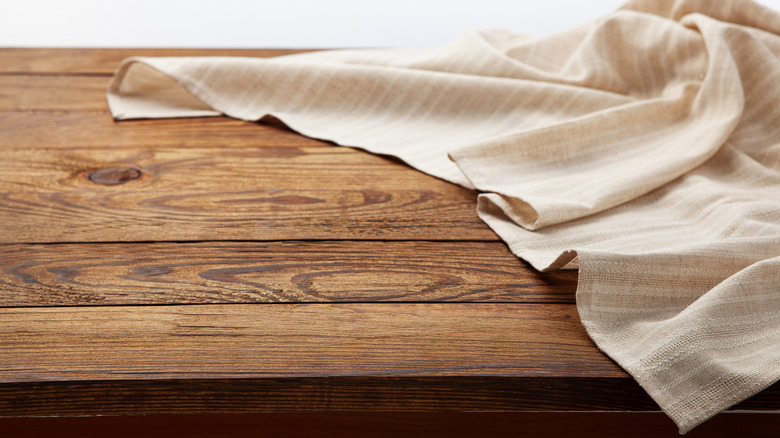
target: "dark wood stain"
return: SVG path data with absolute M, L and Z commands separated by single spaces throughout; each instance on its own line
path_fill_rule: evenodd
M 229 414 L 311 412 L 435 412 L 492 411 L 527 412 L 606 411 L 658 411 L 658 407 L 632 379 L 603 379 L 543 377 L 535 378 L 483 377 L 440 377 L 418 378 L 378 377 L 342 377 L 325 378 L 257 379 L 182 379 L 15 383 L 0 384 L 0 417 L 20 414 L 26 416 L 72 415 Z M 731 410 L 767 410 L 766 404 L 780 402 L 780 384 L 775 384 L 763 393 L 750 398 L 736 406 Z
M 98 417 L 0 418 L 0 426 L 6 438 L 33 437 L 40 438 L 61 437 L 66 430 L 75 437 L 142 437 L 157 438 L 185 437 L 189 438 L 262 436 L 298 438 L 323 437 L 365 437 L 382 438 L 438 436 L 456 438 L 514 437 L 523 436 L 543 438 L 573 437 L 584 438 L 679 438 L 679 433 L 671 421 L 661 412 L 628 413 L 624 412 L 364 412 L 315 412 L 181 415 L 110 416 Z M 772 438 L 780 435 L 780 427 L 772 415 L 745 413 L 731 413 L 713 418 L 685 436 L 692 438 L 731 438 L 745 435 L 745 425 L 749 425 L 750 436 Z

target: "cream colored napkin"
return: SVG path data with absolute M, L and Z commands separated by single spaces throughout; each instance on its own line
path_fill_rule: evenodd
M 495 29 L 469 32 L 445 47 L 433 49 L 322 52 L 271 59 L 227 58 L 129 58 L 118 68 L 107 98 L 116 119 L 225 115 L 253 121 L 271 113 L 302 134 L 398 157 L 417 169 L 479 191 L 478 215 L 506 241 L 513 252 L 539 269 L 579 268 L 578 307 L 582 321 L 596 344 L 634 377 L 685 432 L 716 413 L 764 389 L 780 378 L 780 15 L 747 0 L 639 0 L 597 21 L 552 36 L 534 39 Z

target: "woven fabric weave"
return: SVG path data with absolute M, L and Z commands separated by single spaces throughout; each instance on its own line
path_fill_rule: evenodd
M 251 121 L 271 114 L 304 135 L 398 157 L 419 170 L 479 191 L 478 214 L 518 255 L 540 270 L 580 269 L 577 303 L 582 322 L 597 345 L 636 378 L 684 433 L 716 413 L 768 387 L 780 377 L 780 15 L 748 0 L 637 0 L 596 21 L 548 37 L 533 38 L 497 29 L 474 30 L 441 48 L 317 52 L 270 59 L 230 58 L 130 58 L 120 66 L 108 90 L 109 107 L 116 119 L 226 115 Z

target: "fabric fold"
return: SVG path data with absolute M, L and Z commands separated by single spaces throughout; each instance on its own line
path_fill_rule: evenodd
M 540 39 L 496 29 L 473 30 L 441 48 L 327 51 L 268 59 L 221 57 L 185 58 L 130 58 L 120 65 L 107 93 L 110 110 L 116 119 L 226 115 L 253 122 L 271 114 L 302 135 L 398 157 L 421 171 L 480 192 L 477 207 L 480 217 L 507 243 L 512 252 L 540 270 L 580 269 L 576 304 L 587 331 L 599 347 L 636 378 L 683 432 L 780 379 L 780 264 L 780 86 L 780 15 L 751 1 L 634 0 L 604 18 Z

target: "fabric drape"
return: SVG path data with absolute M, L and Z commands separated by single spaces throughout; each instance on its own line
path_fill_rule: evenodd
M 273 115 L 301 134 L 396 157 L 422 171 L 479 192 L 478 214 L 518 256 L 540 270 L 580 269 L 576 303 L 584 326 L 598 347 L 629 372 L 685 433 L 704 420 L 773 384 L 780 376 L 780 15 L 749 0 L 636 0 L 593 22 L 548 37 L 534 38 L 499 29 L 476 29 L 440 48 L 331 51 L 264 59 L 221 57 L 167 58 L 130 58 L 121 64 L 109 87 L 108 102 L 115 119 L 225 115 L 250 121 Z

